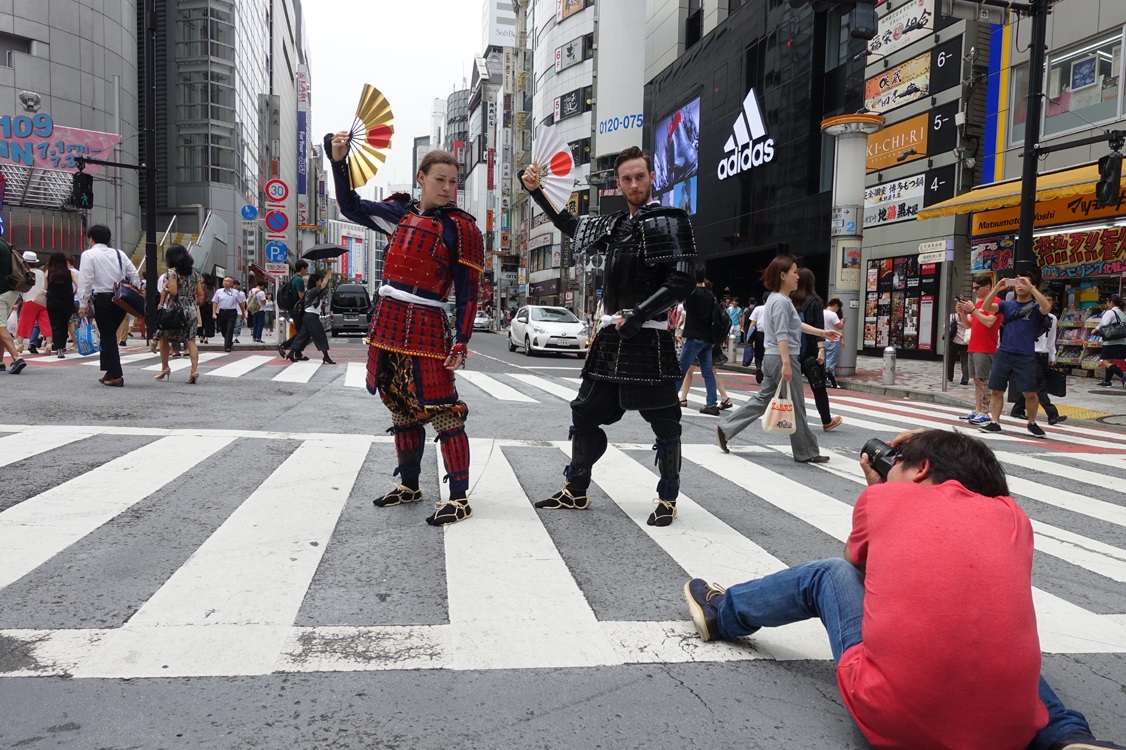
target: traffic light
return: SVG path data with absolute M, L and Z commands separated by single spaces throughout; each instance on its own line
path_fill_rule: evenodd
M 82 172 L 76 172 L 73 176 L 71 202 L 75 207 L 83 209 L 88 209 L 93 207 L 93 179 L 92 175 Z
M 1118 151 L 1113 151 L 1098 161 L 1100 179 L 1096 188 L 1096 208 L 1103 208 L 1117 206 L 1119 202 L 1122 173 L 1122 166 L 1123 154 Z
M 816 12 L 832 10 L 838 10 L 843 13 L 848 11 L 850 33 L 850 37 L 870 41 L 878 34 L 878 16 L 875 8 L 876 0 L 789 0 L 790 7 L 799 8 L 808 5 Z

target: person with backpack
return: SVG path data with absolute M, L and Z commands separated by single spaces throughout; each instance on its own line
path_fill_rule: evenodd
M 252 340 L 257 343 L 264 343 L 262 337 L 265 326 L 266 310 L 266 290 L 267 282 L 258 280 L 256 287 L 251 292 L 247 301 L 247 312 L 250 317 L 253 328 L 252 333 Z
M 26 276 L 28 269 L 21 257 L 16 255 L 7 241 L 0 237 L 0 371 L 7 370 L 11 374 L 19 374 L 27 364 L 20 356 L 11 333 L 4 324 L 11 315 L 17 304 L 21 291 L 30 288 Z M 2 358 L 5 352 L 9 354 L 13 361 L 10 369 L 6 368 Z
M 706 286 L 706 273 L 703 266 L 697 266 L 695 273 L 696 287 L 684 300 L 685 317 L 684 340 L 679 361 L 681 372 L 686 374 L 694 363 L 698 364 L 705 383 L 707 397 L 706 406 L 700 409 L 701 414 L 718 416 L 721 410 L 718 405 L 716 380 L 713 365 L 713 345 L 727 340 L 727 331 L 723 331 L 722 337 L 717 336 L 719 330 L 713 330 L 713 321 L 719 314 L 730 325 L 726 312 L 719 305 L 714 295 Z
M 287 311 L 294 326 L 294 334 L 278 345 L 279 356 L 284 358 L 288 356 L 288 351 L 293 345 L 303 325 L 304 313 L 303 299 L 305 294 L 306 278 L 309 274 L 309 262 L 300 258 L 295 264 L 295 274 L 286 284 L 279 287 L 279 293 L 278 304 L 279 310 Z M 302 354 L 299 359 L 309 359 Z
M 1126 360 L 1126 337 L 1109 337 L 1103 332 L 1107 327 L 1117 324 L 1126 324 L 1126 299 L 1118 295 L 1114 295 L 1110 298 L 1108 306 L 1100 321 L 1100 334 L 1104 338 L 1097 366 L 1105 369 L 1104 380 L 1096 384 L 1102 387 L 1109 387 L 1114 377 L 1119 377 L 1126 388 L 1126 375 L 1116 362 L 1120 360 Z
M 826 388 L 827 383 L 825 339 L 803 332 L 799 360 L 802 372 L 809 384 L 823 425 L 823 430 L 829 432 L 841 424 L 842 416 L 832 416 Z M 826 329 L 824 310 L 821 299 L 815 289 L 816 283 L 815 276 L 809 268 L 801 268 L 799 272 L 799 287 L 790 295 L 801 320 L 817 329 Z

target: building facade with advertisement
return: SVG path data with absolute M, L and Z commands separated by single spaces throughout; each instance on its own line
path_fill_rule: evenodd
M 1100 341 L 1092 332 L 1091 318 L 1104 308 L 1108 296 L 1122 292 L 1126 264 L 1126 191 L 1120 187 L 1118 204 L 1101 209 L 1096 206 L 1095 189 L 1099 176 L 1097 161 L 1111 151 L 1107 141 L 1051 152 L 1039 160 L 1033 248 L 1045 284 L 1055 293 L 1062 331 L 1057 361 L 1067 366 L 1094 370 Z M 1059 3 L 1049 16 L 1040 145 L 1052 147 L 1126 128 L 1126 93 L 1123 51 L 1126 46 L 1126 3 L 1089 3 L 1083 13 L 1071 13 L 1070 3 Z M 1020 181 L 1027 114 L 1029 24 L 1010 23 L 992 27 L 992 53 L 989 58 L 989 107 L 984 140 L 983 181 L 990 184 L 940 208 L 944 211 L 971 212 L 971 262 L 974 272 L 1011 275 L 1019 227 Z
M 593 125 L 593 68 L 595 11 L 593 0 L 532 0 L 529 33 L 534 35 L 532 72 L 533 86 L 533 125 L 546 124 L 570 145 L 575 167 L 573 174 L 575 185 L 571 200 L 573 210 L 578 213 L 589 212 L 589 181 Z M 528 273 L 527 302 L 535 304 L 575 306 L 575 295 L 578 289 L 569 238 L 563 238 L 540 210 L 533 207 L 527 237 L 525 264 Z
M 875 355 L 891 344 L 902 357 L 940 357 L 945 350 L 944 334 L 955 294 L 970 295 L 971 267 L 967 218 L 952 215 L 931 221 L 917 221 L 919 214 L 969 189 L 981 179 L 982 144 L 987 102 L 986 64 L 989 57 L 992 30 L 988 24 L 941 16 L 938 0 L 913 0 L 880 4 L 878 33 L 868 46 L 863 84 L 865 109 L 886 119 L 882 130 L 869 136 L 863 211 L 863 241 L 860 256 L 862 312 L 859 347 Z
M 792 253 L 813 270 L 823 291 L 827 286 L 830 239 L 832 141 L 821 136 L 820 123 L 826 116 L 855 111 L 861 106 L 862 64 L 853 58 L 863 50 L 863 42 L 849 42 L 828 44 L 842 35 L 841 16 L 764 0 L 749 0 L 731 13 L 646 83 L 644 97 L 644 146 L 655 156 L 656 192 L 662 202 L 683 206 L 692 216 L 699 254 L 718 293 L 728 293 L 742 300 L 762 297 L 761 270 L 780 252 Z
M 329 266 L 346 281 L 365 285 L 373 299 L 382 277 L 384 252 L 387 245 L 387 237 L 381 233 L 345 220 L 329 220 L 326 224 L 327 242 L 344 247 L 348 251 Z
M 82 0 L 52 9 L 45 3 L 19 3 L 14 13 L 10 3 L 0 13 L 0 99 L 6 106 L 0 117 L 0 217 L 5 237 L 17 251 L 35 251 L 44 262 L 51 252 L 59 250 L 76 257 L 86 246 L 84 235 L 87 225 L 100 222 L 115 230 L 115 217 L 121 217 L 121 232 L 113 240 L 127 246 L 136 243 L 140 235 L 139 174 L 131 170 L 121 170 L 121 203 L 118 211 L 114 211 L 113 169 L 91 165 L 85 170 L 94 176 L 94 206 L 85 212 L 69 205 L 76 154 L 112 161 L 138 163 L 138 63 L 137 2 L 128 0 L 103 9 L 100 1 Z M 120 113 L 115 111 L 115 100 L 120 98 Z M 90 62 L 95 58 L 100 62 L 96 68 Z

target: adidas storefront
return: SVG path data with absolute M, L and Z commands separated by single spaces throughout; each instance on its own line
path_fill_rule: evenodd
M 665 204 L 683 207 L 692 214 L 699 252 L 717 292 L 738 296 L 742 305 L 750 295 L 761 299 L 760 272 L 778 252 L 791 252 L 816 273 L 821 291 L 827 290 L 831 223 L 831 147 L 825 150 L 819 125 L 826 114 L 856 110 L 862 104 L 859 91 L 850 100 L 844 77 L 846 64 L 835 71 L 821 71 L 825 31 L 812 25 L 813 13 L 796 11 L 787 4 L 750 0 L 645 85 L 646 144 L 655 158 L 655 196 Z M 826 152 L 829 165 L 821 163 Z

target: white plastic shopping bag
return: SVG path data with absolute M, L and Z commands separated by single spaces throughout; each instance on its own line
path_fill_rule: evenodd
M 793 434 L 796 430 L 794 411 L 789 381 L 782 381 L 762 417 L 762 423 L 764 431 L 771 434 L 788 435 Z

